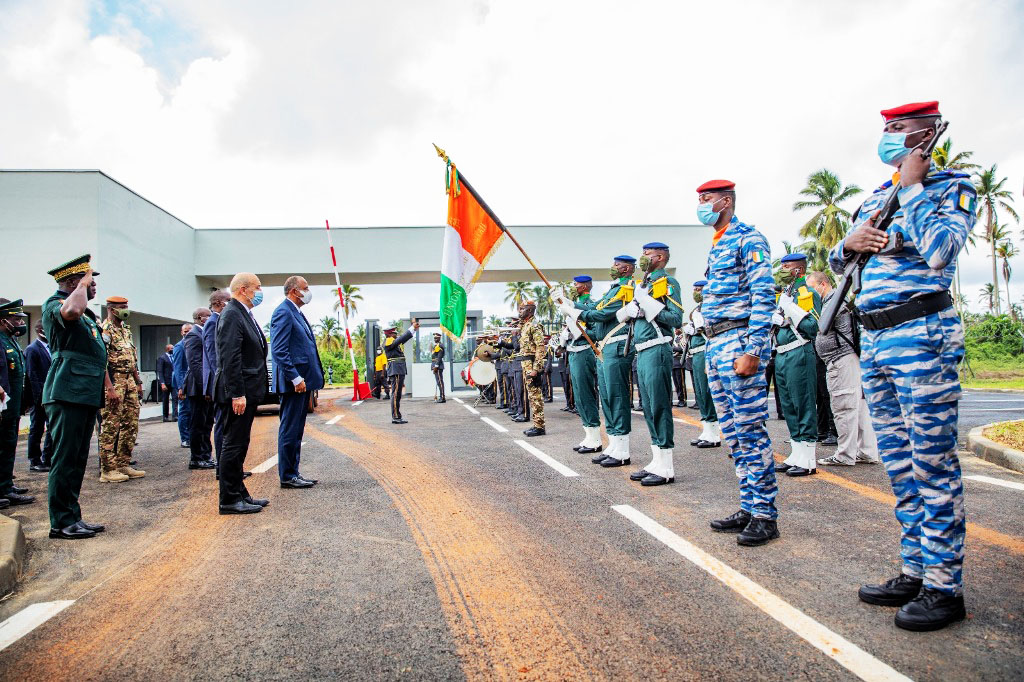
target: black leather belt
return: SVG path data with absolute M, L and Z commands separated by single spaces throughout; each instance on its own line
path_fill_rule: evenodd
M 738 328 L 747 327 L 749 322 L 749 318 L 745 318 L 740 320 L 727 320 L 711 324 L 705 324 L 704 330 L 706 338 L 709 339 L 727 331 Z
M 948 309 L 954 305 L 950 292 L 946 290 L 915 297 L 904 303 L 880 310 L 868 312 L 858 312 L 858 319 L 865 328 L 874 331 L 890 328 L 909 321 Z

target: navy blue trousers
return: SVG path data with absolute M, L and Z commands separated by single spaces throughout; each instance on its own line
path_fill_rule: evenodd
M 281 482 L 298 476 L 301 454 L 301 443 L 304 431 L 308 402 L 311 398 L 309 393 L 286 392 L 280 395 L 280 421 L 278 441 L 278 469 Z

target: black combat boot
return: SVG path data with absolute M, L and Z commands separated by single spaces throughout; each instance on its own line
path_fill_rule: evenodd
M 752 518 L 746 527 L 740 533 L 737 537 L 737 544 L 744 546 L 759 546 L 779 537 L 779 532 L 777 528 L 777 524 L 775 520 L 756 518 Z
M 902 574 L 897 577 L 889 580 L 882 584 L 874 585 L 864 585 L 859 590 L 858 595 L 861 601 L 874 605 L 887 606 L 903 606 L 916 597 L 920 591 L 923 583 L 922 579 Z
M 917 596 L 907 603 L 896 613 L 895 624 L 900 628 L 913 631 L 934 631 L 964 619 L 966 615 L 963 595 L 952 595 L 923 585 Z

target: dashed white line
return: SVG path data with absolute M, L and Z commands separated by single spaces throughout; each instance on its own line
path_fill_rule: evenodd
M 363 400 L 359 400 L 352 403 L 352 406 L 357 406 L 361 405 L 364 401 Z
M 632 521 L 641 528 L 698 567 L 717 579 L 817 649 L 863 680 L 909 681 L 910 679 L 794 607 L 721 561 L 697 547 L 629 505 L 613 505 L 612 509 Z
M 495 422 L 487 417 L 481 417 L 481 420 L 486 423 L 499 432 L 508 432 L 507 428 Z
M 567 467 L 540 450 L 532 445 L 523 440 L 516 440 L 514 442 L 528 452 L 536 457 L 540 460 L 566 477 L 579 477 L 578 473 Z
M 479 415 L 481 413 L 474 408 L 466 404 L 463 404 L 463 407 L 469 411 L 471 413 L 475 415 Z
M 0 650 L 3 650 L 69 606 L 73 604 L 75 600 L 62 600 L 32 604 L 0 623 Z
M 253 474 L 257 474 L 264 473 L 273 467 L 278 463 L 278 457 L 279 456 L 275 455 L 260 464 L 252 469 Z
M 332 425 L 338 422 L 338 421 L 344 416 L 339 414 L 329 420 L 324 424 L 328 425 Z
M 976 481 L 1004 487 L 1016 490 L 1024 491 L 1024 484 L 1012 481 L 1008 481 L 981 475 L 963 475 L 963 478 Z
M 460 398 L 453 396 L 452 395 L 453 400 L 460 404 L 464 404 L 462 400 Z

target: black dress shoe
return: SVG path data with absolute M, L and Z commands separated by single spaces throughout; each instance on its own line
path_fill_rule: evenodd
M 280 482 L 280 488 L 293 488 L 297 489 L 313 487 L 313 483 L 306 481 L 298 477 L 296 477 Z
M 589 454 L 601 452 L 603 449 L 602 445 L 595 447 L 581 447 L 576 451 L 581 454 Z
M 210 460 L 190 460 L 188 467 L 191 470 L 203 470 L 214 469 L 216 468 L 216 464 Z
M 700 440 L 695 446 L 701 449 L 714 448 L 720 447 L 721 443 L 719 442 L 713 442 L 704 440 Z
M 532 427 L 523 432 L 527 437 L 531 437 L 547 435 L 544 428 Z
M 547 399 L 543 402 L 548 403 L 553 403 L 553 399 Z
M 785 472 L 794 467 L 788 464 L 784 463 L 776 463 L 775 468 L 776 472 Z
M 309 479 L 301 475 L 297 475 L 296 478 L 305 481 L 314 485 L 318 483 L 318 479 Z
M 787 476 L 794 477 L 799 477 L 811 475 L 816 474 L 816 469 L 807 469 L 802 467 L 790 466 L 785 472 Z
M 408 423 L 406 420 L 402 419 L 392 419 L 392 424 L 404 424 Z
M 250 504 L 244 500 L 241 500 L 233 504 L 225 505 L 219 505 L 219 512 L 221 515 L 236 514 L 248 514 L 261 512 L 264 507 L 254 504 Z
M 132 460 L 129 462 L 129 466 L 133 467 L 137 465 L 138 462 L 136 460 Z
M 55 529 L 51 528 L 49 532 L 49 538 L 54 539 L 83 539 L 95 537 L 96 533 L 92 531 L 82 528 L 77 523 L 61 529 Z
M 35 502 L 36 498 L 33 496 L 16 493 L 12 491 L 3 497 L 8 500 L 10 506 L 15 506 L 26 505 Z
M 939 591 L 923 585 L 918 595 L 900 609 L 895 616 L 895 624 L 900 628 L 913 631 L 930 631 L 937 630 L 964 619 L 966 615 L 963 595 L 953 595 Z
M 0 498 L 0 509 L 5 509 L 10 507 L 10 502 L 5 498 Z
M 244 498 L 244 502 L 251 505 L 256 505 L 261 507 L 265 507 L 269 505 L 269 500 L 265 499 L 255 498 L 251 496 Z
M 690 440 L 690 445 L 693 446 L 697 446 L 700 441 L 701 443 L 701 438 L 695 438 Z
M 524 416 L 518 418 L 514 418 L 512 421 L 516 423 L 526 423 L 530 421 L 529 419 Z
M 22 495 L 26 494 L 29 490 L 16 485 L 12 485 L 12 491 L 17 494 Z
M 776 521 L 768 519 L 752 518 L 748 524 L 740 533 L 737 537 L 737 544 L 744 546 L 757 546 L 765 544 L 771 540 L 780 537 Z
M 629 475 L 629 479 L 632 481 L 640 481 L 650 475 L 650 473 L 643 469 L 642 469 Z
M 674 482 L 674 478 L 667 478 L 653 474 L 649 474 L 640 481 L 642 486 L 656 486 L 668 484 Z
M 599 464 L 606 459 L 607 459 L 608 455 L 600 452 L 596 456 L 591 459 L 592 463 Z
M 743 530 L 749 523 L 751 519 L 751 513 L 742 510 L 722 519 L 712 520 L 709 525 L 714 531 L 718 532 L 737 533 Z
M 80 519 L 76 525 L 80 528 L 90 531 L 94 533 L 100 533 L 105 531 L 105 526 L 101 524 L 92 524 Z
M 577 445 L 572 447 L 572 450 L 576 452 L 579 452 L 582 446 Z
M 47 472 L 50 470 L 50 466 L 39 463 L 37 464 L 31 464 L 29 468 L 30 472 Z
M 628 458 L 620 460 L 611 456 L 606 456 L 599 464 L 604 468 L 614 468 L 629 465 L 632 461 Z
M 860 600 L 866 603 L 883 606 L 903 606 L 915 598 L 921 590 L 924 580 L 903 574 L 889 580 L 884 583 L 875 585 L 864 585 L 859 589 L 858 594 Z

